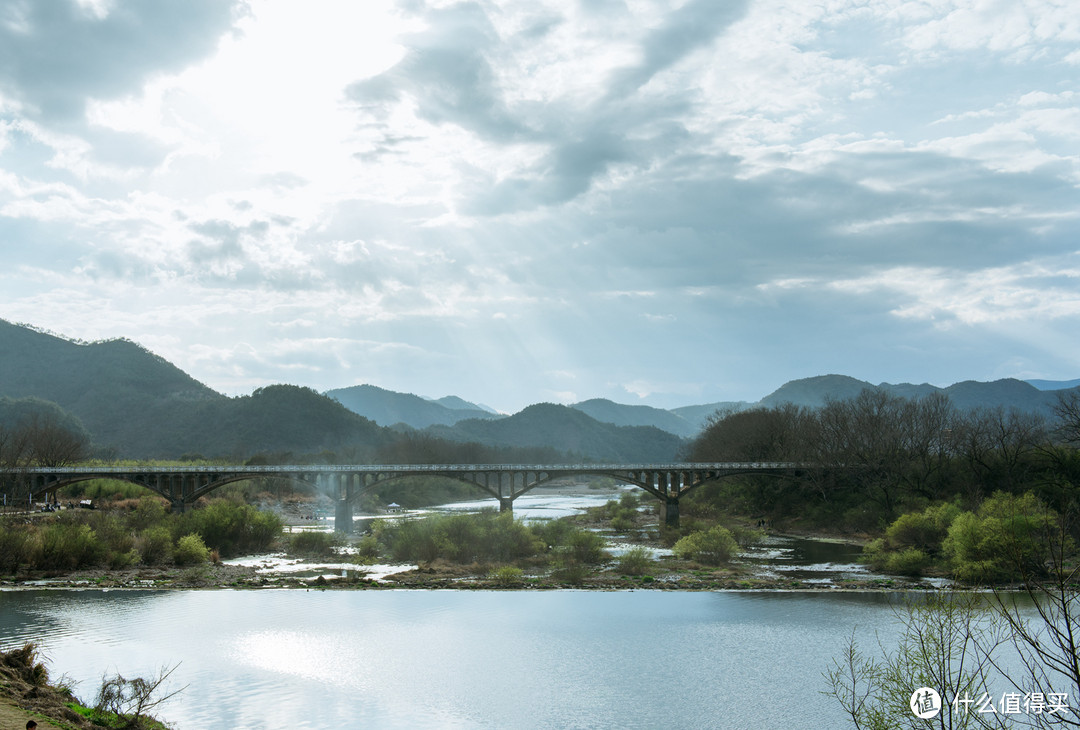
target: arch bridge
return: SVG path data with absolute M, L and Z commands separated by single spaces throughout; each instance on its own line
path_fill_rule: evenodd
M 0 492 L 31 505 L 36 496 L 54 494 L 61 487 L 89 480 L 109 479 L 138 484 L 170 500 L 174 511 L 183 511 L 198 499 L 227 484 L 257 478 L 286 479 L 310 485 L 335 499 L 336 528 L 343 532 L 352 532 L 353 514 L 361 495 L 375 486 L 406 477 L 437 476 L 458 480 L 478 487 L 497 500 L 501 511 L 511 511 L 515 499 L 537 487 L 561 479 L 588 476 L 610 477 L 619 482 L 636 485 L 661 501 L 661 521 L 668 526 L 679 527 L 679 499 L 703 484 L 728 477 L 747 474 L 794 475 L 810 465 L 787 462 L 736 462 L 728 463 L 636 463 L 532 465 L 464 465 L 430 464 L 406 465 L 186 466 L 87 466 L 31 467 L 0 471 Z

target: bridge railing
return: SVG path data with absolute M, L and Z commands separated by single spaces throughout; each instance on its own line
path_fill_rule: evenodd
M 699 462 L 675 463 L 540 464 L 421 464 L 337 465 L 184 465 L 178 466 L 144 465 L 36 467 L 26 467 L 4 472 L 27 475 L 34 474 L 71 475 L 148 474 L 211 473 L 250 474 L 255 475 L 309 473 L 372 473 L 399 472 L 403 473 L 448 472 L 462 473 L 475 472 L 519 472 L 524 471 L 588 473 L 592 472 L 681 471 L 738 471 L 785 470 L 805 468 L 813 465 L 796 462 Z

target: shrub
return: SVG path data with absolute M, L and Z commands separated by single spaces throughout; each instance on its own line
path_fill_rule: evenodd
M 140 554 L 142 563 L 149 565 L 167 562 L 172 558 L 172 538 L 168 527 L 162 526 L 156 526 L 144 530 L 136 539 L 136 548 Z
M 1045 575 L 1047 561 L 1054 547 L 1058 516 L 1030 493 L 1018 496 L 998 492 L 985 501 L 976 513 L 964 512 L 953 521 L 942 544 L 942 549 L 957 580 L 970 583 L 986 583 L 1001 582 Z
M 655 564 L 649 551 L 642 547 L 634 547 L 627 551 L 618 558 L 618 566 L 621 573 L 627 575 L 642 575 L 648 572 L 649 568 Z
M 109 568 L 115 570 L 125 568 L 137 564 L 140 560 L 140 555 L 134 548 L 125 552 L 111 552 L 108 557 L 107 561 Z
M 76 569 L 96 564 L 101 558 L 103 551 L 94 532 L 88 525 L 62 521 L 57 521 L 46 526 L 41 532 L 41 555 L 37 566 L 43 569 Z
M 928 553 L 938 553 L 941 549 L 941 544 L 948 532 L 949 527 L 960 513 L 960 509 L 954 504 L 946 503 L 941 505 L 928 507 L 922 512 L 905 513 L 898 518 L 886 529 L 885 537 L 888 547 L 895 550 L 906 548 L 916 548 Z
M 693 560 L 710 565 L 718 565 L 726 562 L 738 552 L 739 546 L 729 530 L 718 525 L 706 531 L 697 531 L 677 541 L 673 547 L 673 551 L 678 558 Z
M 377 559 L 379 555 L 379 548 L 378 541 L 375 535 L 365 535 L 356 543 L 356 556 L 358 561 L 367 562 L 373 561 Z
M 571 558 L 560 558 L 556 563 L 552 575 L 555 579 L 568 584 L 579 585 L 583 583 L 585 578 L 588 574 L 588 570 L 585 566 Z
M 167 518 L 168 513 L 167 501 L 160 497 L 154 496 L 145 496 L 139 500 L 136 508 L 128 518 L 128 522 L 135 530 L 144 530 L 150 527 L 162 524 Z
M 196 565 L 204 563 L 209 559 L 210 551 L 197 533 L 192 533 L 179 538 L 173 552 L 174 562 L 178 565 Z
M 205 545 L 219 550 L 222 555 L 232 555 L 266 550 L 281 533 L 282 519 L 272 512 L 261 511 L 253 506 L 224 499 L 210 501 L 205 507 L 184 513 L 174 525 L 174 536 L 196 533 L 201 537 Z
M 920 549 L 908 547 L 898 551 L 889 553 L 885 560 L 884 569 L 887 573 L 912 576 L 920 576 L 931 563 L 929 556 Z
M 0 527 L 0 572 L 7 573 L 15 573 L 21 565 L 36 563 L 40 551 L 40 542 L 34 533 L 22 526 L 18 526 L 8 523 L 2 523 Z
M 395 560 L 429 562 L 439 558 L 458 563 L 487 562 L 508 562 L 537 554 L 545 545 L 524 522 L 514 520 L 512 515 L 488 512 L 472 515 L 445 515 L 433 516 L 420 520 L 402 520 L 376 528 L 379 540 Z
M 551 519 L 531 523 L 530 526 L 535 535 L 539 537 L 548 548 L 554 548 L 566 544 L 571 534 L 580 529 L 568 521 L 560 519 Z
M 611 526 L 614 531 L 622 533 L 628 532 L 636 527 L 636 518 L 637 514 L 635 510 L 630 509 L 620 508 L 611 522 Z
M 512 585 L 520 583 L 523 579 L 524 573 L 520 568 L 513 566 L 502 566 L 492 571 L 492 578 L 497 582 L 503 585 Z
M 21 680 L 33 686 L 44 686 L 49 680 L 47 665 L 43 662 L 39 645 L 32 642 L 26 642 L 22 647 L 0 652 L 0 665 L 14 671 Z
M 288 550 L 289 554 L 302 554 L 324 556 L 330 556 L 335 554 L 335 549 L 341 545 L 341 538 L 335 533 L 324 532 L 309 530 L 303 530 L 290 536 Z
M 575 562 L 585 564 L 595 564 L 603 562 L 611 556 L 604 550 L 604 539 L 597 533 L 585 530 L 578 530 L 570 535 L 563 550 Z

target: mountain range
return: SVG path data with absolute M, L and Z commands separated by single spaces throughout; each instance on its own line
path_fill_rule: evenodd
M 1080 381 L 966 381 L 942 388 L 926 384 L 873 384 L 842 375 L 825 375 L 791 381 L 757 402 L 726 402 L 692 405 L 669 410 L 592 398 L 569 406 L 541 403 L 509 416 L 452 395 L 434 399 L 362 385 L 320 393 L 297 385 L 272 385 L 237 398 L 220 394 L 134 342 L 123 340 L 82 343 L 0 320 L 0 407 L 0 414 L 25 412 L 26 404 L 13 406 L 12 401 L 31 398 L 51 402 L 85 426 L 99 455 L 132 458 L 218 457 L 244 459 L 256 454 L 315 454 L 329 451 L 349 460 L 366 461 L 404 437 L 418 434 L 454 443 L 474 443 L 502 449 L 547 448 L 576 459 L 675 461 L 687 440 L 694 437 L 716 411 L 769 407 L 786 402 L 809 407 L 854 396 L 868 387 L 910 398 L 941 392 L 960 408 L 1014 408 L 1050 415 L 1060 390 L 1080 387 Z

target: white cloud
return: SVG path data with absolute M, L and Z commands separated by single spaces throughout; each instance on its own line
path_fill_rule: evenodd
M 62 23 L 29 6 L 0 12 L 0 280 L 6 296 L 1 315 L 85 338 L 125 336 L 147 343 L 212 385 L 231 392 L 289 377 L 323 389 L 363 381 L 410 391 L 457 393 L 513 410 L 542 397 L 623 397 L 669 405 L 703 400 L 756 399 L 787 378 L 858 367 L 899 369 L 910 352 L 908 380 L 963 380 L 988 361 L 1026 363 L 1016 331 L 1037 322 L 1048 342 L 1067 340 L 1076 315 L 1076 275 L 1080 107 L 1074 72 L 1080 13 L 1065 2 L 762 0 L 733 3 L 639 0 L 596 7 L 566 0 L 531 3 L 253 2 L 242 8 L 212 2 L 144 4 L 87 0 Z M 108 36 L 116 53 L 75 66 L 74 54 L 59 52 L 56 79 L 39 63 L 44 41 L 98 49 Z M 946 326 L 952 339 L 977 330 L 966 358 L 927 350 Z M 1069 366 L 1069 347 L 1049 344 L 1040 373 Z M 41 0 L 64 9 L 77 0 Z M 144 33 L 124 22 L 141 17 Z

